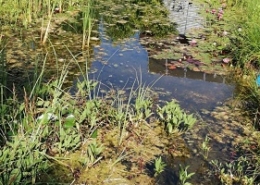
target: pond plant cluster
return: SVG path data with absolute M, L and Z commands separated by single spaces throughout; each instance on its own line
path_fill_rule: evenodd
M 163 5 L 162 1 L 154 0 L 120 0 L 97 1 L 71 0 L 67 1 L 57 0 L 15 0 L 11 1 L 0 1 L 0 64 L 1 68 L 0 85 L 1 114 L 0 137 L 0 184 L 44 184 L 48 183 L 93 184 L 159 184 L 165 170 L 173 170 L 164 162 L 165 156 L 180 157 L 190 157 L 183 140 L 180 136 L 187 131 L 192 131 L 193 125 L 197 123 L 198 119 L 181 108 L 177 101 L 173 100 L 163 105 L 156 105 L 151 88 L 142 83 L 138 75 L 131 89 L 110 89 L 103 98 L 97 96 L 100 89 L 100 82 L 91 80 L 87 74 L 82 81 L 77 81 L 75 94 L 68 93 L 67 79 L 75 78 L 77 73 L 83 75 L 87 72 L 91 63 L 91 46 L 99 44 L 98 25 L 101 21 L 105 25 L 107 35 L 116 41 L 132 35 L 137 29 L 143 35 L 156 38 L 176 32 L 174 24 L 169 22 L 168 13 Z M 238 83 L 238 96 L 242 102 L 241 106 L 246 109 L 245 114 L 251 116 L 254 127 L 259 130 L 260 94 L 255 80 L 259 66 L 259 26 L 257 20 L 260 10 L 257 0 L 250 1 L 220 0 L 206 1 L 196 0 L 206 20 L 205 31 L 188 33 L 190 50 L 188 55 L 199 58 L 198 66 L 205 66 L 200 62 L 207 58 L 209 64 L 216 63 L 220 66 L 234 66 L 231 73 Z M 248 141 L 246 149 L 244 143 L 238 144 L 236 152 L 240 155 L 230 163 L 222 163 L 215 160 L 211 162 L 212 171 L 223 184 L 259 184 L 259 150 L 260 140 L 258 135 L 254 141 Z M 172 182 L 187 185 L 195 172 L 189 172 L 189 166 L 180 166 L 177 177 Z M 205 159 L 210 155 L 210 140 L 207 136 L 202 144 L 202 152 Z M 28 78 L 28 85 L 22 84 Z M 77 70 L 73 75 L 71 70 Z

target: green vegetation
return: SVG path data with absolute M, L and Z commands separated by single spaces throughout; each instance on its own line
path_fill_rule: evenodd
M 180 170 L 179 174 L 180 182 L 181 185 L 190 185 L 192 184 L 186 181 L 191 178 L 195 173 L 191 172 L 193 173 L 188 173 L 188 171 L 187 171 L 189 167 L 190 166 L 186 166 L 185 168 L 180 165 Z
M 177 137 L 187 131 L 192 132 L 193 125 L 198 121 L 193 114 L 186 113 L 175 100 L 162 105 L 156 105 L 151 97 L 153 85 L 143 84 L 141 76 L 136 78 L 130 89 L 110 89 L 103 98 L 97 96 L 100 86 L 100 82 L 90 80 L 87 74 L 90 66 L 91 46 L 99 43 L 98 30 L 103 25 L 106 29 L 106 33 L 113 40 L 123 39 L 133 35 L 136 31 L 151 36 L 160 37 L 176 31 L 174 25 L 168 21 L 168 13 L 160 0 L 127 0 L 123 3 L 117 0 L 68 0 L 22 0 L 0 1 L 0 110 L 1 119 L 0 130 L 0 184 L 72 183 L 129 183 L 142 184 L 155 183 L 151 176 L 159 179 L 167 164 L 159 157 L 169 153 L 176 158 L 180 148 Z M 206 20 L 205 38 L 191 52 L 196 58 L 209 64 L 216 62 L 224 68 L 232 67 L 232 73 L 237 83 L 237 97 L 241 100 L 245 115 L 250 117 L 255 130 L 260 128 L 260 91 L 255 81 L 259 71 L 259 54 L 260 27 L 259 23 L 260 3 L 256 0 L 249 1 L 225 0 L 204 1 L 203 14 Z M 237 157 L 228 164 L 212 160 L 213 173 L 217 174 L 222 184 L 252 184 L 259 183 L 259 152 L 260 140 L 258 134 L 253 141 L 242 143 L 237 147 Z M 185 167 L 180 166 L 179 183 L 188 185 L 193 173 L 188 173 L 189 166 Z M 75 84 L 76 89 L 73 96 L 68 89 L 71 82 L 70 78 L 75 78 L 71 71 L 85 76 Z M 205 159 L 211 157 L 208 134 L 200 146 Z M 153 175 L 149 174 L 148 164 L 152 164 Z M 194 31 L 187 36 L 198 37 Z M 21 84 L 26 78 L 30 84 Z
M 211 148 L 209 145 L 210 138 L 208 136 L 207 134 L 203 142 L 202 143 L 201 148 L 203 152 L 204 157 L 207 158 L 208 156 L 208 154 Z
M 163 107 L 158 107 L 158 112 L 161 119 L 161 121 L 165 123 L 165 127 L 169 134 L 176 132 L 180 132 L 179 131 L 191 129 L 194 124 L 195 124 L 196 120 L 193 116 L 194 115 L 187 115 L 180 107 L 174 99 L 173 101 L 169 102 Z
M 98 98 L 94 92 L 99 92 L 99 82 L 89 80 L 87 76 L 75 85 L 77 89 L 74 95 L 68 92 L 67 83 L 71 70 L 78 71 L 80 76 L 88 72 L 90 63 L 87 61 L 91 53 L 91 45 L 99 41 L 97 31 L 100 19 L 106 20 L 101 24 L 110 24 L 106 31 L 114 40 L 134 34 L 134 29 L 138 29 L 142 32 L 152 30 L 154 35 L 162 36 L 174 30 L 174 25 L 163 23 L 167 21 L 167 13 L 158 1 L 127 1 L 123 7 L 119 1 L 85 1 L 77 0 L 73 1 L 53 0 L 32 0 L 28 1 L 0 1 L 1 24 L 0 35 L 1 102 L 0 149 L 0 184 L 70 183 L 79 182 L 86 183 L 86 179 L 95 182 L 103 182 L 118 173 L 113 171 L 118 169 L 127 174 L 121 179 L 128 179 L 128 173 L 136 174 L 134 179 L 138 179 L 140 175 L 144 171 L 146 163 L 153 161 L 156 155 L 161 155 L 162 151 L 154 144 L 160 145 L 158 141 L 159 136 L 163 134 L 163 125 L 158 121 L 153 129 L 149 124 L 148 119 L 157 114 L 152 108 L 153 104 L 149 95 L 151 88 L 142 83 L 142 79 L 136 79 L 128 95 L 123 88 L 113 96 Z M 26 84 L 10 83 L 9 77 L 13 78 L 15 72 L 17 68 L 30 82 L 16 92 L 16 86 Z M 133 167 L 129 170 L 123 169 L 121 161 L 130 161 Z M 151 24 L 146 18 L 158 17 L 158 21 Z M 98 174 L 96 169 L 103 170 L 99 179 L 90 173 Z M 165 164 L 161 162 L 158 170 L 158 175 L 163 169 Z M 140 176 L 150 181 L 148 174 Z M 83 54 L 84 62 L 78 60 Z M 140 154 L 139 147 L 146 150 Z M 146 138 L 147 133 L 151 134 L 151 138 Z M 143 18 L 139 17 L 139 13 L 143 13 Z M 119 15 L 113 18 L 109 15 Z M 14 65 L 9 65 L 10 60 Z M 161 15 L 163 20 L 159 22 Z M 77 42 L 82 40 L 81 45 Z M 16 59 L 21 58 L 22 62 Z M 155 133 L 152 129 L 158 130 Z M 18 63 L 22 64 L 17 67 Z M 110 91 L 118 91 L 114 89 Z
M 222 62 L 223 67 L 231 66 L 230 73 L 236 83 L 236 98 L 239 103 L 235 106 L 242 107 L 244 111 L 244 115 L 250 117 L 253 129 L 259 130 L 260 120 L 260 90 L 256 83 L 256 79 L 259 74 L 260 67 L 259 42 L 258 42 L 260 35 L 260 27 L 258 19 L 260 11 L 260 2 L 256 0 L 249 1 L 243 0 L 239 1 L 235 0 L 218 0 L 204 1 L 198 0 L 199 4 L 203 1 L 204 5 L 201 11 L 206 20 L 206 28 L 205 33 L 207 40 L 201 43 L 201 49 L 205 48 L 213 57 L 215 62 Z M 248 143 L 239 143 L 237 151 L 239 157 L 235 157 L 234 160 L 229 163 L 223 164 L 213 161 L 212 164 L 218 173 L 222 183 L 225 184 L 254 184 L 259 183 L 259 175 L 258 173 L 260 164 L 259 161 L 259 134 L 253 139 L 255 140 Z M 207 149 L 207 143 L 206 139 L 203 143 L 205 150 Z M 248 145 L 252 146 L 254 147 L 248 147 Z
M 248 1 L 239 1 L 231 0 L 232 1 L 221 0 L 223 1 L 215 0 L 213 1 L 202 1 L 206 4 L 202 10 L 202 14 L 205 16 L 206 22 L 205 36 L 207 37 L 207 40 L 200 43 L 199 47 L 202 47 L 198 50 L 203 51 L 203 48 L 210 53 L 214 60 L 214 62 L 222 62 L 222 66 L 236 66 L 235 70 L 232 70 L 234 79 L 238 84 L 239 93 L 240 93 L 239 97 L 246 102 L 250 105 L 245 107 L 250 111 L 252 116 L 253 114 L 254 125 L 259 125 L 259 100 L 259 89 L 256 83 L 256 78 L 259 73 L 260 62 L 259 45 L 258 41 L 260 36 L 259 29 L 258 15 L 260 11 L 259 7 L 260 3 L 256 0 L 248 2 Z
M 155 172 L 155 176 L 157 176 L 164 171 L 164 169 L 166 165 L 162 160 L 160 156 L 159 158 L 156 158 L 155 161 L 155 166 L 154 170 Z
M 25 94 L 24 103 L 20 104 L 16 98 L 1 102 L 1 119 L 2 117 L 1 132 L 2 146 L 0 155 L 1 167 L 1 180 L 3 184 L 22 183 L 31 183 L 42 182 L 37 179 L 37 175 L 47 173 L 53 164 L 60 165 L 68 169 L 73 175 L 78 168 L 88 169 L 99 163 L 103 158 L 102 152 L 108 149 L 102 141 L 101 137 L 107 132 L 106 127 L 118 130 L 117 134 L 112 141 L 118 148 L 126 142 L 129 134 L 133 131 L 141 140 L 141 136 L 137 133 L 139 129 L 146 125 L 145 119 L 152 115 L 149 107 L 144 106 L 147 100 L 143 98 L 145 91 L 143 91 L 144 87 L 138 87 L 139 91 L 144 93 L 138 94 L 136 100 L 140 106 L 131 106 L 130 101 L 133 94 L 129 95 L 129 100 L 125 103 L 114 104 L 119 100 L 110 103 L 103 99 L 96 97 L 90 99 L 89 90 L 94 88 L 98 85 L 89 81 L 78 82 L 78 90 L 75 97 L 67 93 L 62 87 L 67 72 L 65 70 L 64 75 L 57 80 L 47 84 L 42 84 L 41 88 L 46 89 L 47 94 L 44 95 L 45 98 L 39 98 L 43 95 L 38 94 L 34 91 L 30 100 Z M 158 159 L 155 163 L 155 169 L 158 174 L 163 171 L 165 164 Z M 68 156 L 80 150 L 82 154 L 78 159 L 71 158 Z M 77 167 L 69 164 L 67 160 L 76 160 L 73 162 L 78 163 Z M 178 114 L 188 116 L 183 112 Z M 132 88 L 131 92 L 136 91 Z M 144 114 L 139 111 L 143 110 Z M 131 120 L 135 120 L 134 124 Z M 132 127 L 132 131 L 128 130 Z
M 216 161 L 211 161 L 211 163 L 214 167 L 215 169 L 215 173 L 218 174 L 220 179 L 223 184 L 233 184 L 237 183 L 240 184 L 251 185 L 255 184 L 255 181 L 258 175 L 259 167 L 250 172 L 249 169 L 252 164 L 250 164 L 250 160 L 245 157 L 241 157 L 236 160 L 232 161 L 231 163 L 227 163 L 223 164 L 215 160 Z

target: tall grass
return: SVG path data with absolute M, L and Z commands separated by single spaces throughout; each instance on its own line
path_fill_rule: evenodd
M 6 23 L 17 24 L 23 25 L 23 26 L 27 27 L 32 23 L 38 22 L 39 19 L 45 17 L 50 17 L 53 12 L 53 7 L 57 9 L 59 13 L 60 12 L 61 12 L 74 9 L 74 10 L 79 9 L 78 4 L 82 5 L 83 3 L 84 5 L 89 4 L 89 0 L 88 1 L 80 0 L 72 0 L 68 1 L 64 0 L 13 0 L 11 1 L 3 1 L 1 2 L 0 11 L 2 17 L 2 21 Z
M 257 74 L 254 70 L 250 70 L 246 73 L 248 74 L 243 74 L 243 72 L 238 73 L 237 71 L 234 76 L 235 79 L 234 79 L 237 83 L 237 98 L 243 102 L 244 108 L 246 115 L 249 115 L 252 119 L 252 123 L 255 128 L 260 129 L 260 92 L 259 88 L 256 83 L 255 79 L 256 79 Z M 242 73 L 242 78 L 241 76 Z
M 82 15 L 82 21 L 83 27 L 82 25 L 83 30 L 81 31 L 83 31 L 82 44 L 82 49 L 84 49 L 86 45 L 86 41 L 87 43 L 87 47 L 89 47 L 90 41 L 91 32 L 92 28 L 92 9 L 91 11 L 92 4 L 92 0 L 88 0 L 87 5 L 84 9 Z
M 233 49 L 232 50 L 235 57 L 239 64 L 245 67 L 249 64 L 253 64 L 259 67 L 260 63 L 260 47 L 259 43 L 260 37 L 260 25 L 259 21 L 260 9 L 260 1 L 256 0 L 246 1 L 247 0 L 235 1 L 233 0 L 232 6 L 231 6 L 233 14 L 232 19 L 228 23 L 235 25 L 233 32 L 234 34 L 231 40 L 233 45 Z
M 260 47 L 259 43 L 260 37 L 260 25 L 259 21 L 260 9 L 260 1 L 256 0 L 248 1 L 244 0 L 238 1 L 232 0 L 234 1 L 229 1 L 230 11 L 228 15 L 230 15 L 229 19 L 229 24 L 234 25 L 231 31 L 230 39 L 232 47 L 232 52 L 235 61 L 237 61 L 238 66 L 242 68 L 237 70 L 237 75 L 235 75 L 235 79 L 238 83 L 239 95 L 240 99 L 245 102 L 245 109 L 252 117 L 253 123 L 258 129 L 260 125 L 259 122 L 260 118 L 259 114 L 260 108 L 260 94 L 259 87 L 257 87 L 256 82 L 257 73 L 260 69 Z

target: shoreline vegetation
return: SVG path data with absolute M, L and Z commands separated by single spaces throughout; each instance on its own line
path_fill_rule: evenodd
M 177 101 L 173 100 L 163 105 L 157 105 L 155 101 L 156 93 L 152 91 L 152 87 L 143 83 L 141 75 L 136 74 L 136 78 L 130 88 L 122 89 L 110 89 L 104 97 L 97 96 L 100 90 L 100 82 L 90 79 L 88 75 L 92 51 L 91 46 L 99 44 L 98 32 L 98 15 L 102 15 L 109 27 L 107 34 L 115 39 L 123 39 L 125 35 L 131 35 L 133 26 L 147 35 L 162 37 L 176 32 L 173 23 L 157 23 L 167 20 L 168 13 L 160 0 L 126 0 L 124 5 L 118 0 L 103 1 L 85 0 L 40 0 L 0 1 L 0 71 L 0 111 L 1 115 L 0 136 L 0 184 L 46 184 L 50 183 L 77 184 L 158 184 L 163 181 L 163 171 L 170 170 L 167 164 L 167 156 L 176 157 L 191 157 L 181 136 L 192 131 L 201 120 L 198 115 L 189 113 L 181 108 Z M 243 143 L 237 143 L 232 161 L 228 162 L 213 160 L 208 163 L 211 167 L 210 171 L 205 172 L 222 184 L 237 184 L 252 185 L 260 182 L 260 138 L 259 134 L 260 124 L 260 87 L 257 86 L 256 79 L 259 74 L 260 58 L 259 47 L 260 27 L 258 19 L 260 12 L 260 3 L 256 0 L 249 1 L 225 0 L 197 0 L 193 2 L 200 7 L 201 14 L 205 19 L 205 28 L 198 33 L 204 35 L 204 40 L 190 40 L 189 45 L 194 48 L 191 53 L 206 49 L 211 56 L 222 55 L 219 66 L 228 68 L 228 73 L 236 84 L 235 100 L 231 107 L 234 111 L 239 108 L 250 125 L 245 125 L 252 133 L 252 138 L 245 138 Z M 179 171 L 170 173 L 174 178 L 171 183 L 189 185 L 195 174 L 188 165 L 178 167 Z M 85 76 L 83 80 L 78 80 L 74 94 L 69 94 L 68 85 L 72 69 Z M 198 153 L 206 160 L 210 158 L 211 138 L 206 136 Z M 122 9 L 127 9 L 125 15 L 118 16 Z M 29 83 L 19 88 L 26 78 Z M 68 32 L 76 35 L 71 39 Z M 98 9 L 101 2 L 102 8 Z M 59 57 L 66 54 L 64 58 Z

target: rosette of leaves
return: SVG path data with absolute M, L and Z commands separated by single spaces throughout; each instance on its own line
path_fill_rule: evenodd
M 190 115 L 186 114 L 180 107 L 178 103 L 174 100 L 172 101 L 167 103 L 165 106 L 161 107 L 158 106 L 158 108 L 157 112 L 159 116 L 161 121 L 165 124 L 165 127 L 168 133 L 172 133 L 176 131 L 185 131 L 191 128 L 195 123 L 197 121 L 192 114 Z

